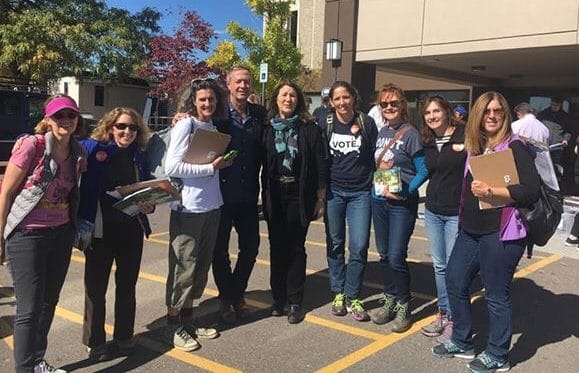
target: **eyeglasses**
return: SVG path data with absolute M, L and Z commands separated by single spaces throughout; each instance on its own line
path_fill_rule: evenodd
M 484 111 L 484 115 L 490 115 L 491 113 L 495 115 L 504 115 L 504 111 L 503 108 L 494 108 L 490 109 L 485 109 Z
M 129 130 L 133 132 L 137 132 L 139 127 L 137 124 L 115 123 L 114 126 L 117 129 L 123 131 L 128 128 L 129 128 Z
M 400 105 L 400 101 L 396 100 L 392 100 L 394 101 L 384 101 L 379 103 L 380 107 L 383 109 L 389 108 L 387 107 L 390 106 L 393 108 L 398 108 Z
M 60 111 L 52 115 L 53 118 L 57 120 L 61 120 L 65 118 L 72 119 L 77 118 L 78 114 L 75 112 L 62 112 Z

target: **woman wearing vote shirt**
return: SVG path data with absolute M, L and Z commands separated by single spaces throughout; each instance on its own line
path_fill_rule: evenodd
M 526 229 L 518 214 L 517 207 L 532 205 L 539 197 L 540 181 L 532 158 L 521 141 L 512 135 L 509 106 L 505 98 L 498 92 L 487 92 L 479 97 L 474 104 L 466 126 L 465 145 L 468 154 L 462 190 L 462 199 L 459 211 L 459 233 L 446 270 L 446 283 L 453 319 L 453 329 L 450 341 L 435 346 L 432 350 L 435 356 L 450 358 L 455 357 L 471 359 L 475 357 L 472 338 L 472 318 L 470 298 L 470 288 L 475 276 L 480 273 L 485 293 L 485 297 L 489 315 L 490 332 L 486 349 L 467 365 L 472 372 L 505 371 L 509 369 L 508 353 L 512 334 L 512 304 L 510 290 L 514 272 L 526 246 Z M 474 179 L 469 167 L 470 157 L 511 148 L 520 184 L 504 187 L 491 187 L 482 180 Z M 480 210 L 479 200 L 503 207 Z
M 4 255 L 6 254 L 16 297 L 16 316 L 14 322 L 14 356 L 16 372 L 64 372 L 51 366 L 44 360 L 48 335 L 61 289 L 68 269 L 77 220 L 76 216 L 79 199 L 78 179 L 86 164 L 82 149 L 74 138 L 84 133 L 84 124 L 76 103 L 70 96 L 58 95 L 49 98 L 44 106 L 45 116 L 35 127 L 35 135 L 24 137 L 16 143 L 5 172 L 0 191 L 0 264 L 4 263 Z
M 271 284 L 274 303 L 271 312 L 273 316 L 282 316 L 287 302 L 288 306 L 288 322 L 293 324 L 301 322 L 305 315 L 302 305 L 306 275 L 306 263 L 305 240 L 310 221 L 323 217 L 325 202 L 326 171 L 325 146 L 320 130 L 307 112 L 304 96 L 300 88 L 292 82 L 284 82 L 277 86 L 271 97 L 269 113 L 270 126 L 265 127 L 262 137 L 264 165 L 262 175 L 262 187 L 264 212 L 268 225 L 271 262 Z
M 201 348 L 197 338 L 214 338 L 219 335 L 215 329 L 198 327 L 192 323 L 193 300 L 201 297 L 206 286 L 219 224 L 220 208 L 223 204 L 219 182 L 219 170 L 231 165 L 232 161 L 225 161 L 223 156 L 217 157 L 213 162 L 206 164 L 191 164 L 184 161 L 191 133 L 200 128 L 213 131 L 217 130 L 213 122 L 213 117 L 224 113 L 216 113 L 217 108 L 226 108 L 224 94 L 213 79 L 195 79 L 187 86 L 181 97 L 181 104 L 190 115 L 176 123 L 172 131 L 165 162 L 165 171 L 167 176 L 180 178 L 183 183 L 181 202 L 172 202 L 169 229 L 169 267 L 166 288 L 167 322 L 169 326 L 167 337 L 169 343 L 179 350 L 192 351 Z
M 356 110 L 359 100 L 358 93 L 352 85 L 343 81 L 336 81 L 330 89 L 330 98 L 332 105 L 332 110 L 324 125 L 318 123 L 321 127 L 326 128 L 327 137 L 329 144 L 329 186 L 327 190 L 326 220 L 327 258 L 329 267 L 331 291 L 335 294 L 331 311 L 335 316 L 343 316 L 350 312 L 356 321 L 368 321 L 369 317 L 360 298 L 360 293 L 369 244 L 371 213 L 370 195 L 374 165 L 373 154 L 377 131 L 374 121 L 366 115 Z M 349 259 L 347 265 L 345 259 L 345 225 L 347 220 L 349 232 Z
M 387 123 L 379 132 L 375 152 L 375 159 L 377 170 L 372 198 L 372 210 L 377 248 L 380 255 L 380 262 L 384 278 L 384 291 L 383 306 L 371 316 L 375 324 L 384 324 L 393 319 L 392 331 L 400 333 L 409 329 L 412 324 L 409 303 L 411 297 L 409 268 L 406 261 L 409 241 L 414 229 L 418 206 L 418 188 L 426 180 L 428 173 L 425 165 L 424 154 L 419 132 L 408 121 L 408 106 L 403 90 L 395 85 L 387 84 L 381 88 L 378 94 L 382 114 Z M 386 186 L 380 185 L 377 181 L 385 177 L 395 181 Z
M 143 236 L 151 233 L 146 215 L 155 209 L 151 204 L 142 203 L 139 208 L 140 213 L 132 217 L 113 207 L 118 200 L 107 193 L 119 186 L 132 184 L 149 178 L 145 165 L 142 150 L 146 144 L 149 135 L 149 131 L 141 116 L 133 109 L 124 107 L 117 107 L 104 115 L 89 138 L 80 141 L 87 153 L 88 168 L 81 181 L 81 199 L 79 213 L 81 235 L 89 235 L 87 248 L 82 247 L 86 258 L 84 279 L 85 287 L 85 303 L 82 341 L 89 353 L 89 358 L 99 361 L 108 360 L 118 355 L 130 355 L 134 349 L 133 338 L 136 304 L 135 291 L 141 261 L 143 246 Z M 105 329 L 106 305 L 106 293 L 113 262 L 116 266 L 115 277 L 115 316 L 113 342 L 107 344 Z

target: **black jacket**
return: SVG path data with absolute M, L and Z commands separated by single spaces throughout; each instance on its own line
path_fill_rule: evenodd
M 326 146 L 322 138 L 321 132 L 315 123 L 311 121 L 298 125 L 298 157 L 300 161 L 299 180 L 299 206 L 302 225 L 306 226 L 313 219 L 315 206 L 317 199 L 317 190 L 326 187 L 327 172 L 326 165 Z M 265 219 L 275 219 L 276 210 L 274 198 L 279 198 L 272 190 L 272 185 L 279 177 L 276 162 L 277 152 L 275 148 L 273 130 L 272 125 L 266 125 L 263 132 L 262 141 L 262 150 L 263 168 L 261 177 L 262 181 L 262 202 Z
M 435 143 L 424 146 L 425 159 L 430 178 L 426 194 L 426 208 L 433 213 L 448 216 L 453 216 L 458 215 L 464 171 L 467 153 L 464 147 L 464 126 L 458 124 L 449 142 L 444 144 L 440 152 L 439 152 Z

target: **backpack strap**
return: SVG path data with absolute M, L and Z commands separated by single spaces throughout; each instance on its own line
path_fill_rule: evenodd
M 331 112 L 327 115 L 326 120 L 326 129 L 327 139 L 329 140 L 331 137 L 333 129 L 333 122 L 334 124 L 333 117 L 333 113 Z
M 390 140 L 388 144 L 385 145 L 382 151 L 376 160 L 376 167 L 379 168 L 384 156 L 389 149 L 391 149 L 394 144 L 401 139 L 406 132 L 410 129 L 410 125 L 409 125 L 402 128 L 397 131 L 396 132 L 394 137 Z

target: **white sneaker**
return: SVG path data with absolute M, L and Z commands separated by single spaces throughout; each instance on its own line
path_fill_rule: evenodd
M 47 363 L 44 359 L 41 362 L 34 367 L 34 373 L 68 373 L 65 370 L 56 368 Z
M 175 332 L 173 336 L 173 345 L 176 349 L 189 352 L 199 349 L 201 347 L 199 343 L 195 339 L 184 327 L 179 327 Z

